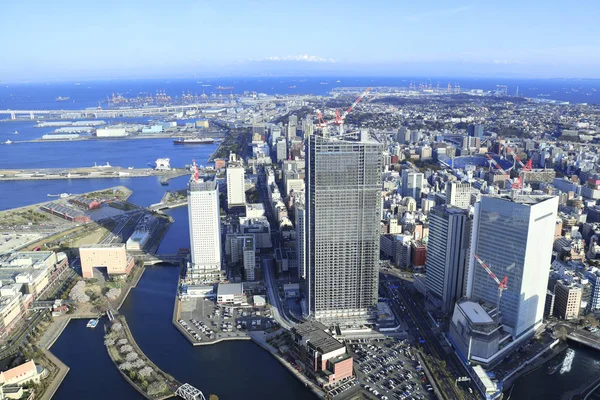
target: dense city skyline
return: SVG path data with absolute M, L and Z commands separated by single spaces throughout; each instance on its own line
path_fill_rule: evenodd
M 560 2 L 507 2 L 491 5 L 472 2 L 430 2 L 426 5 L 387 1 L 374 5 L 363 2 L 305 2 L 301 4 L 257 3 L 247 4 L 243 2 L 216 3 L 177 1 L 168 4 L 112 1 L 83 6 L 71 0 L 51 4 L 37 0 L 26 4 L 12 0 L 3 6 L 3 22 L 0 26 L 0 36 L 11 39 L 4 44 L 0 76 L 4 80 L 32 80 L 167 76 L 214 75 L 309 74 L 408 75 L 418 73 L 434 76 L 575 77 L 597 78 L 600 64 L 600 50 L 595 40 L 600 32 L 594 18 L 598 5 L 590 1 L 566 7 Z

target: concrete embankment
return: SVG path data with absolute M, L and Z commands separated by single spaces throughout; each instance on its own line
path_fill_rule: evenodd
M 50 400 L 54 395 L 58 389 L 65 378 L 70 369 L 48 350 L 47 349 L 44 353 L 47 359 L 48 359 L 57 367 L 58 371 L 56 375 L 43 394 L 40 398 L 42 400 Z

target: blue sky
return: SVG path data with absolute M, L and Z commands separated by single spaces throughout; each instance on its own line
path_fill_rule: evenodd
M 550 0 L 460 1 L 425 0 L 421 1 L 384 0 L 366 1 L 285 1 L 102 0 L 4 0 L 0 12 L 0 37 L 4 39 L 0 58 L 0 81 L 158 76 L 294 74 L 473 76 L 537 77 L 581 77 L 600 78 L 600 2 L 584 0 L 572 2 Z

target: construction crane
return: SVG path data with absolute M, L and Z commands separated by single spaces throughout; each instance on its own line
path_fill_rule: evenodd
M 341 127 L 342 127 L 347 116 L 353 109 L 371 90 L 370 86 L 353 102 L 351 106 L 342 113 L 338 110 L 335 111 L 336 116 L 333 120 L 327 121 L 324 120 L 323 116 L 319 110 L 316 110 L 318 120 L 317 127 L 321 128 L 325 128 L 327 126 L 332 123 Z
M 485 263 L 475 254 L 474 255 L 475 259 L 485 270 L 490 276 L 498 285 L 498 289 L 497 310 L 497 316 L 499 313 L 500 302 L 502 295 L 503 291 L 507 289 L 507 281 L 508 277 L 506 275 L 501 282 L 497 277 Z
M 491 164 L 503 174 L 508 176 L 510 178 L 510 173 L 502 168 L 487 152 L 486 156 L 489 160 Z M 522 178 L 520 175 L 515 181 L 511 181 L 510 179 L 507 179 L 507 181 L 513 189 L 521 189 L 522 187 Z
M 507 147 L 507 149 L 508 153 L 512 155 L 515 162 L 516 160 L 521 167 L 523 172 L 524 171 L 531 171 L 532 169 L 532 161 L 530 158 L 527 162 L 527 164 L 524 164 L 513 150 L 509 147 Z M 517 189 L 522 189 L 523 187 L 523 177 L 520 173 L 519 175 L 516 179 L 512 184 L 512 188 Z

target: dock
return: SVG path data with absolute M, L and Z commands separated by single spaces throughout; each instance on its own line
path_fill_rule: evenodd
M 179 168 L 167 170 L 158 170 L 150 168 L 127 168 L 115 166 L 106 165 L 77 168 L 54 168 L 32 169 L 6 169 L 0 170 L 0 181 L 39 180 L 72 179 L 94 179 L 117 178 L 131 178 L 155 176 L 161 177 L 166 182 L 171 179 L 190 174 L 189 170 L 183 168 Z

